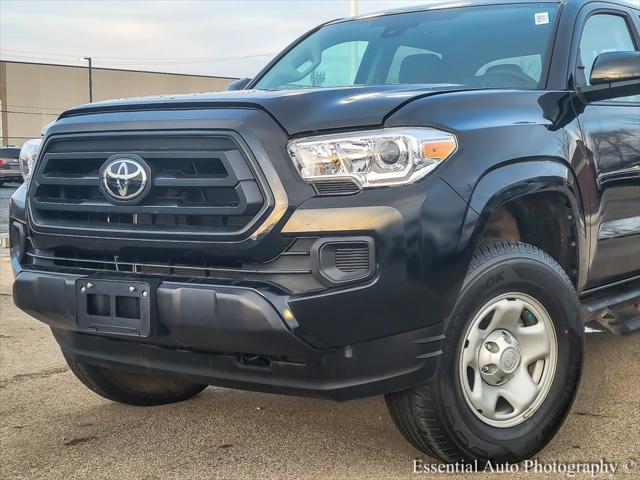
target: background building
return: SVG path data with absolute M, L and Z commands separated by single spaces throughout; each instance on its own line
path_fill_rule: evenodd
M 43 126 L 56 119 L 59 114 L 70 107 L 89 102 L 89 69 L 85 67 L 8 61 L 0 61 L 0 145 L 21 145 L 26 139 L 39 137 Z M 91 72 L 91 86 L 93 101 L 135 96 L 207 92 L 225 90 L 227 86 L 234 78 L 110 69 L 94 67 Z

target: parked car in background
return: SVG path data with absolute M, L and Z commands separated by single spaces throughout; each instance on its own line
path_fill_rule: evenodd
M 22 183 L 23 179 L 19 164 L 19 158 L 20 148 L 13 146 L 0 146 L 0 186 L 7 182 Z

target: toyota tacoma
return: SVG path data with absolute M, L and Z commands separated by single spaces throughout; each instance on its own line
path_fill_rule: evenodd
M 537 454 L 557 432 L 571 407 L 581 377 L 585 324 L 590 323 L 622 335 L 640 329 L 640 14 L 637 3 L 622 1 L 540 1 L 533 3 L 494 0 L 453 5 L 437 4 L 329 22 L 302 36 L 252 79 L 237 80 L 226 93 L 127 99 L 89 104 L 66 111 L 35 140 L 24 144 L 21 161 L 26 182 L 13 195 L 10 206 L 11 260 L 16 275 L 12 295 L 17 306 L 49 326 L 73 373 L 90 389 L 108 399 L 133 405 L 156 405 L 188 399 L 210 385 L 345 400 L 383 394 L 395 425 L 416 448 L 443 461 L 514 462 Z

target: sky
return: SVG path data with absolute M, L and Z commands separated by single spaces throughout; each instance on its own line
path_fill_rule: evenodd
M 91 56 L 95 67 L 103 67 L 235 77 L 252 77 L 277 53 L 306 31 L 323 22 L 349 15 L 349 0 L 199 0 L 167 1 L 162 0 L 58 1 L 0 0 L 0 59 L 79 65 L 87 65 L 81 58 Z M 359 0 L 357 9 L 360 14 L 425 3 L 429 0 Z

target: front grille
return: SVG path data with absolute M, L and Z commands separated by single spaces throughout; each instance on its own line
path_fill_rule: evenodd
M 134 233 L 155 233 L 189 235 L 237 234 L 249 228 L 267 209 L 265 186 L 249 158 L 243 154 L 233 137 L 221 135 L 185 134 L 173 132 L 155 132 L 147 134 L 74 135 L 53 137 L 44 146 L 39 165 L 30 193 L 30 202 L 32 217 L 36 226 L 63 229 Z M 150 168 L 151 186 L 147 195 L 136 205 L 114 202 L 100 190 L 100 169 L 113 154 L 130 154 L 139 156 Z

